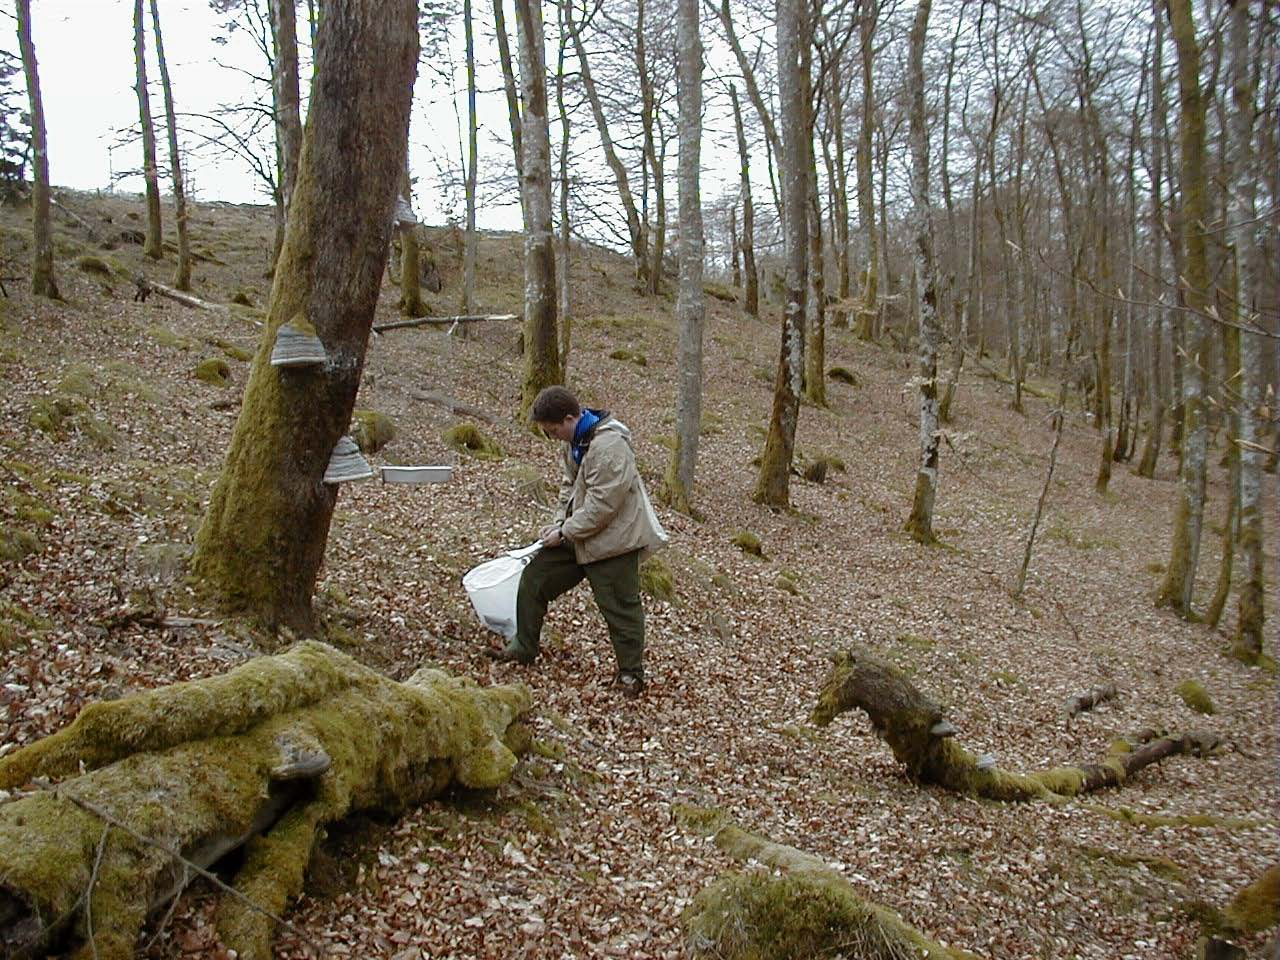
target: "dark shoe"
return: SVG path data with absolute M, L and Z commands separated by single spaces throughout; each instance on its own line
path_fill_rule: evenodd
M 635 699 L 641 694 L 645 687 L 645 683 L 642 674 L 624 672 L 619 675 L 617 683 L 621 690 L 622 696 L 626 699 Z
M 523 665 L 531 665 L 534 658 L 527 655 L 520 648 L 509 645 L 501 648 L 493 647 L 485 647 L 484 654 L 489 658 L 499 662 L 510 663 L 517 663 Z

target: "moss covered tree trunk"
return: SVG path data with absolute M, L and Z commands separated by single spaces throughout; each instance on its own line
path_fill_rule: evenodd
M 522 161 L 520 175 L 525 218 L 524 253 L 524 359 L 521 395 L 521 416 L 526 415 L 540 389 L 562 382 L 557 327 L 557 292 L 552 210 L 551 172 L 543 22 L 541 0 L 516 0 L 523 113 L 521 127 Z
M 805 318 L 808 283 L 808 193 L 810 156 L 806 77 L 802 71 L 807 31 L 804 27 L 805 12 L 798 0 L 779 0 L 777 7 L 777 49 L 783 150 L 780 161 L 783 190 L 783 220 L 786 302 L 784 306 L 779 359 L 775 380 L 771 417 L 753 499 L 768 506 L 785 507 L 789 505 L 789 489 L 804 372 Z
M 1023 801 L 1075 795 L 1121 785 L 1146 766 L 1179 754 L 1205 755 L 1220 743 L 1215 735 L 1199 732 L 1146 739 L 1136 745 L 1119 740 L 1102 762 L 1059 767 L 1026 775 L 1002 770 L 989 758 L 976 758 L 955 740 L 955 728 L 945 719 L 943 709 L 893 666 L 859 650 L 836 654 L 811 718 L 823 727 L 843 713 L 856 708 L 866 712 L 877 734 L 885 741 L 913 780 L 962 793 L 1003 801 Z
M 163 245 L 158 163 L 156 156 L 156 142 L 153 118 L 151 114 L 145 55 L 144 0 L 134 0 L 134 36 L 136 79 L 136 93 L 138 101 L 143 159 L 143 169 L 145 185 L 146 227 L 143 254 L 149 258 L 158 260 L 163 258 Z
M 919 0 L 912 28 L 909 63 L 910 121 L 912 152 L 911 181 L 914 210 L 915 256 L 915 280 L 919 317 L 918 380 L 920 456 L 911 511 L 904 526 L 907 533 L 917 542 L 929 544 L 935 541 L 932 524 L 937 485 L 940 439 L 939 434 L 937 360 L 939 336 L 932 215 L 930 202 L 928 144 L 924 98 L 923 57 L 932 0 Z
M 410 102 L 418 49 L 415 0 L 329 0 L 317 39 L 316 73 L 288 229 L 276 271 L 263 341 L 255 358 L 231 446 L 197 538 L 192 570 L 201 588 L 223 609 L 303 630 L 312 629 L 311 597 L 336 499 L 336 488 L 321 481 L 333 447 L 348 428 L 387 255 L 393 205 L 405 155 Z M 324 345 L 329 360 L 320 367 L 274 367 L 268 362 L 277 329 L 295 317 L 311 323 Z
M 1205 158 L 1205 107 L 1199 79 L 1200 52 L 1197 44 L 1190 0 L 1169 0 L 1170 23 L 1178 55 L 1180 106 L 1181 175 L 1184 266 L 1181 296 L 1187 308 L 1188 354 L 1183 370 L 1183 410 L 1182 461 L 1170 559 L 1156 601 L 1159 606 L 1169 606 L 1184 617 L 1192 617 L 1193 589 L 1200 547 L 1206 486 L 1207 431 L 1204 392 L 1205 369 L 1211 369 L 1212 338 L 1207 317 L 1209 278 L 1205 236 L 1207 213 Z
M 421 296 L 421 263 L 418 228 L 416 223 L 404 222 L 398 224 L 400 244 L 400 297 L 398 305 L 401 314 L 411 319 L 428 315 L 429 311 Z M 412 197 L 412 183 L 406 154 L 406 162 L 399 181 L 399 195 L 409 201 Z
M 188 223 L 188 216 L 182 167 L 176 125 L 176 111 L 171 80 L 165 53 L 157 0 L 150 0 L 150 8 L 158 65 L 160 71 L 166 116 L 167 138 L 174 197 L 178 252 L 178 257 L 173 284 L 178 291 L 191 291 L 191 256 Z
M 0 785 L 11 790 L 40 777 L 57 783 L 0 806 L 0 954 L 24 958 L 72 944 L 75 958 L 131 959 L 143 920 L 195 879 L 174 853 L 204 869 L 243 845 L 246 853 L 233 882 L 238 891 L 277 917 L 299 891 L 319 830 L 353 812 L 398 813 L 443 791 L 453 781 L 472 788 L 493 788 L 509 779 L 522 733 L 516 721 L 529 707 L 528 691 L 518 687 L 481 687 L 434 670 L 420 670 L 404 683 L 396 683 L 324 644 L 305 641 L 280 656 L 256 658 L 227 674 L 85 707 L 71 726 L 0 760 Z M 245 960 L 269 959 L 274 920 L 225 895 L 219 909 L 219 934 Z
M 676 310 L 678 326 L 676 420 L 676 443 L 665 477 L 663 489 L 666 501 L 682 513 L 690 514 L 698 458 L 702 411 L 703 343 L 705 314 L 703 221 L 700 191 L 703 49 L 700 35 L 698 0 L 678 0 L 677 46 L 680 120 L 679 185 L 679 277 Z
M 32 290 L 35 295 L 60 300 L 54 273 L 50 207 L 50 191 L 47 136 L 36 53 L 31 31 L 30 0 L 16 0 L 16 15 L 20 52 L 27 87 L 30 117 L 33 180 L 32 203 L 33 248 L 32 269 Z

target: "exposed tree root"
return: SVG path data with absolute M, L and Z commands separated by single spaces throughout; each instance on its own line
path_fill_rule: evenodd
M 77 957 L 131 958 L 145 917 L 179 893 L 192 875 L 174 853 L 204 868 L 247 843 L 235 886 L 261 908 L 277 916 L 300 889 L 318 829 L 355 811 L 395 813 L 440 793 L 452 780 L 473 788 L 493 788 L 510 778 L 529 696 L 524 687 L 482 687 L 435 670 L 420 670 L 404 683 L 394 682 L 330 647 L 309 640 L 278 656 L 258 658 L 222 676 L 159 689 L 129 699 L 91 705 L 67 729 L 0 760 L 0 786 L 13 789 L 35 778 L 70 778 L 0 806 L 0 955 L 28 958 L 69 939 L 79 944 Z M 220 911 L 220 932 L 241 958 L 270 958 L 274 919 L 228 898 Z M 100 855 L 105 816 L 114 822 Z
M 718 847 L 738 861 L 761 863 L 782 876 L 758 872 L 725 875 L 698 894 L 684 916 L 692 956 L 731 960 L 805 960 L 822 957 L 856 957 L 862 960 L 976 960 L 971 953 L 939 944 L 903 920 L 897 913 L 861 898 L 850 883 L 818 857 L 745 831 L 706 811 L 686 809 L 686 818 L 710 830 Z
M 1059 767 L 1027 775 L 1001 770 L 988 761 L 977 759 L 954 740 L 955 728 L 943 718 L 943 709 L 919 691 L 898 669 L 864 652 L 850 651 L 835 655 L 833 668 L 824 685 L 812 717 L 816 724 L 827 725 L 838 715 L 854 708 L 865 710 L 877 732 L 916 781 L 994 800 L 1019 801 L 1068 797 L 1108 787 L 1119 786 L 1144 767 L 1176 754 L 1206 755 L 1220 743 L 1213 734 L 1194 732 L 1176 736 L 1157 736 L 1140 745 L 1118 740 L 1102 763 Z

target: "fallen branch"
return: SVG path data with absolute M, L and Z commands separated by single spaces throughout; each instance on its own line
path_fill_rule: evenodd
M 155 292 L 188 307 L 217 312 L 228 312 L 228 308 L 223 305 L 214 303 L 204 300 L 189 293 L 184 292 L 152 280 L 149 284 L 150 288 Z
M 1083 712 L 1087 711 L 1104 702 L 1115 698 L 1118 694 L 1118 689 L 1115 683 L 1106 683 L 1071 698 L 1067 703 L 1066 710 L 1068 718 L 1074 717 Z
M 68 728 L 0 759 L 0 789 L 15 789 L 37 778 L 69 779 L 0 806 L 0 956 L 40 956 L 69 939 L 86 944 L 92 917 L 92 948 L 105 960 L 131 958 L 145 917 L 177 896 L 193 876 L 242 846 L 245 856 L 232 884 L 243 896 L 221 898 L 218 923 L 222 939 L 244 958 L 268 958 L 277 918 L 300 891 L 317 835 L 328 824 L 360 810 L 394 815 L 443 791 L 451 782 L 486 789 L 507 781 L 514 766 L 520 715 L 529 707 L 528 692 L 519 687 L 482 687 L 435 670 L 422 669 L 400 684 L 324 644 L 304 641 L 280 656 L 257 658 L 219 677 L 161 688 L 135 697 L 88 705 Z M 91 893 L 87 893 L 104 820 L 113 826 Z
M 56 207 L 68 217 L 86 230 L 89 240 L 95 244 L 100 241 L 94 228 L 88 221 L 65 205 L 55 197 L 50 196 L 50 200 L 51 204 Z
M 1059 799 L 1123 784 L 1142 768 L 1177 754 L 1206 755 L 1220 745 L 1217 736 L 1200 732 L 1158 737 L 1136 748 L 1127 741 L 1117 741 L 1101 763 L 1059 767 L 1031 774 L 1021 774 L 1000 770 L 990 758 L 976 758 L 954 740 L 955 727 L 944 719 L 942 708 L 923 694 L 896 668 L 864 652 L 852 651 L 837 654 L 812 716 L 813 722 L 825 726 L 842 713 L 856 708 L 866 711 L 876 732 L 889 744 L 897 760 L 904 765 L 913 780 L 988 799 L 1008 801 Z
M 700 823 L 718 848 L 741 863 L 756 862 L 782 873 L 781 877 L 759 872 L 725 875 L 697 894 L 686 914 L 687 940 L 692 956 L 731 960 L 762 957 L 839 956 L 862 957 L 926 957 L 935 960 L 977 960 L 972 953 L 938 943 L 904 920 L 898 913 L 863 898 L 839 872 L 814 855 L 746 831 L 709 811 L 684 807 L 685 820 Z
M 469 323 L 499 321 L 513 321 L 519 319 L 515 314 L 504 314 L 502 315 L 469 315 L 438 317 L 428 317 L 409 319 L 373 325 L 372 330 L 376 333 L 382 333 L 388 330 L 415 327 L 426 325 L 451 325 L 463 323 Z
M 445 408 L 452 414 L 461 414 L 484 421 L 492 425 L 498 422 L 497 418 L 483 410 L 457 401 L 453 398 L 437 392 L 415 389 L 408 390 L 410 398 Z

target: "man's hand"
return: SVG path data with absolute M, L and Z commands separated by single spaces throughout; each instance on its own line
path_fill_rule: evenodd
M 546 547 L 555 547 L 560 545 L 564 540 L 563 534 L 559 523 L 554 523 L 543 527 L 539 532 L 539 540 Z

